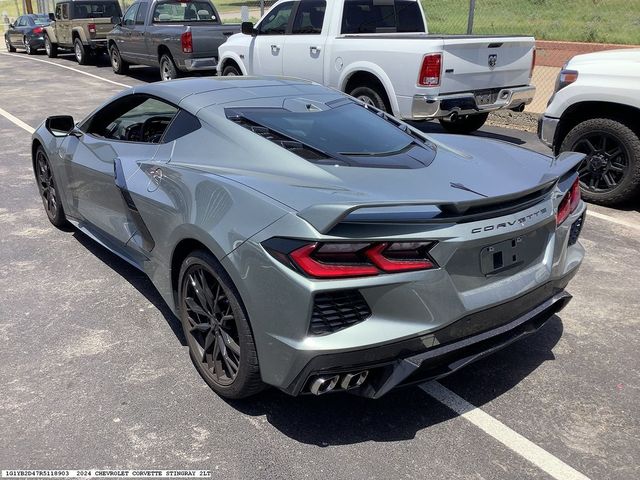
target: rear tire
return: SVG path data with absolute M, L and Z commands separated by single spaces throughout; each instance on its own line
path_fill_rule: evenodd
M 57 44 L 51 42 L 50 39 L 46 33 L 45 35 L 44 41 L 45 45 L 45 51 L 47 55 L 49 58 L 53 58 L 57 57 L 58 51 L 58 49 Z
M 180 270 L 178 288 L 178 310 L 192 360 L 201 376 L 214 391 L 225 398 L 234 399 L 246 398 L 259 392 L 266 387 L 261 379 L 254 339 L 240 296 L 228 275 L 213 255 L 207 251 L 199 250 L 190 254 L 184 261 Z
M 78 36 L 74 41 L 74 52 L 76 60 L 79 65 L 86 65 L 89 57 L 87 50 Z
M 606 206 L 614 206 L 626 203 L 637 198 L 640 193 L 640 139 L 637 133 L 624 124 L 616 120 L 607 118 L 594 118 L 580 123 L 570 130 L 562 142 L 559 151 L 576 151 L 588 154 L 579 170 L 582 197 L 587 201 Z
M 36 155 L 34 164 L 36 180 L 45 211 L 49 220 L 55 227 L 63 229 L 69 225 L 64 212 L 62 204 L 60 200 L 60 195 L 50 164 L 49 160 L 43 148 L 41 146 L 36 149 Z
M 32 48 L 27 38 L 25 36 L 23 40 L 23 41 L 25 48 L 26 53 L 29 55 L 34 55 L 37 53 L 37 49 Z
M 10 40 L 6 37 L 5 36 L 5 41 L 6 47 L 8 52 L 16 52 L 16 51 L 15 47 L 12 46 Z
M 239 70 L 235 65 L 229 65 L 225 66 L 222 72 L 222 76 L 241 76 L 242 74 Z
M 122 75 L 127 73 L 129 69 L 129 63 L 123 60 L 117 46 L 113 45 L 109 51 L 109 55 L 113 71 L 118 75 Z
M 387 113 L 391 113 L 386 95 L 386 93 L 376 86 L 359 86 L 352 89 L 348 94 L 352 96 L 366 104 L 373 106 Z
M 180 78 L 180 72 L 177 68 L 173 60 L 169 54 L 163 54 L 160 60 L 160 75 L 162 80 L 165 81 Z
M 441 125 L 448 133 L 459 134 L 469 134 L 478 130 L 483 126 L 488 118 L 489 113 L 480 113 L 482 114 L 463 115 L 458 117 L 454 122 L 443 118 L 439 119 Z

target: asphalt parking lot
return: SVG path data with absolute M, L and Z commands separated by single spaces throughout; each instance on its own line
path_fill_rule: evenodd
M 375 402 L 346 395 L 293 398 L 272 390 L 245 402 L 225 402 L 208 388 L 192 367 L 179 324 L 143 275 L 78 232 L 55 230 L 46 219 L 32 174 L 29 129 L 37 127 L 48 115 L 71 114 L 78 120 L 123 88 L 158 79 L 155 69 L 133 68 L 127 77 L 115 76 L 106 59 L 97 65 L 78 66 L 71 56 L 48 57 L 0 53 L 0 341 L 0 469 L 105 468 L 212 469 L 214 478 L 521 479 L 555 478 L 640 479 L 640 294 L 640 204 L 620 211 L 592 206 L 581 239 L 587 251 L 585 262 L 569 289 L 574 301 L 538 333 L 437 383 L 393 392 Z M 487 127 L 479 135 L 512 142 L 539 151 L 548 151 L 532 133 Z M 439 131 L 437 124 L 424 124 L 426 131 Z

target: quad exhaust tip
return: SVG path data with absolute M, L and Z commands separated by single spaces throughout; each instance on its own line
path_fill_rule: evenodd
M 335 390 L 347 390 L 361 386 L 367 378 L 369 372 L 367 370 L 354 373 L 349 373 L 341 375 L 325 376 L 321 376 L 314 379 L 311 383 L 309 388 L 310 394 L 319 395 Z

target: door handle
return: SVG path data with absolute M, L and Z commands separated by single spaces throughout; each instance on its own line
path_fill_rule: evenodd
M 272 44 L 271 47 L 272 53 L 276 53 L 276 54 L 280 51 L 280 47 L 277 45 Z
M 319 48 L 316 46 L 311 46 L 309 47 L 310 51 L 311 56 L 312 55 L 316 55 L 320 52 L 320 48 Z

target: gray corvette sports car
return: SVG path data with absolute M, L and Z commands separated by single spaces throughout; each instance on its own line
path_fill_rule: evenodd
M 298 79 L 229 78 L 180 80 L 136 87 L 121 93 L 77 124 L 68 116 L 49 117 L 33 134 L 33 165 L 46 213 L 56 227 L 69 223 L 147 274 L 183 326 L 192 359 L 205 381 L 219 394 L 233 399 L 250 396 L 269 384 L 293 395 L 346 391 L 376 399 L 395 387 L 439 378 L 536 331 L 571 298 L 564 288 L 577 271 L 585 252 L 577 240 L 585 217 L 576 171 L 583 156 L 571 153 L 552 158 L 501 142 L 468 136 L 427 135 L 340 92 Z

